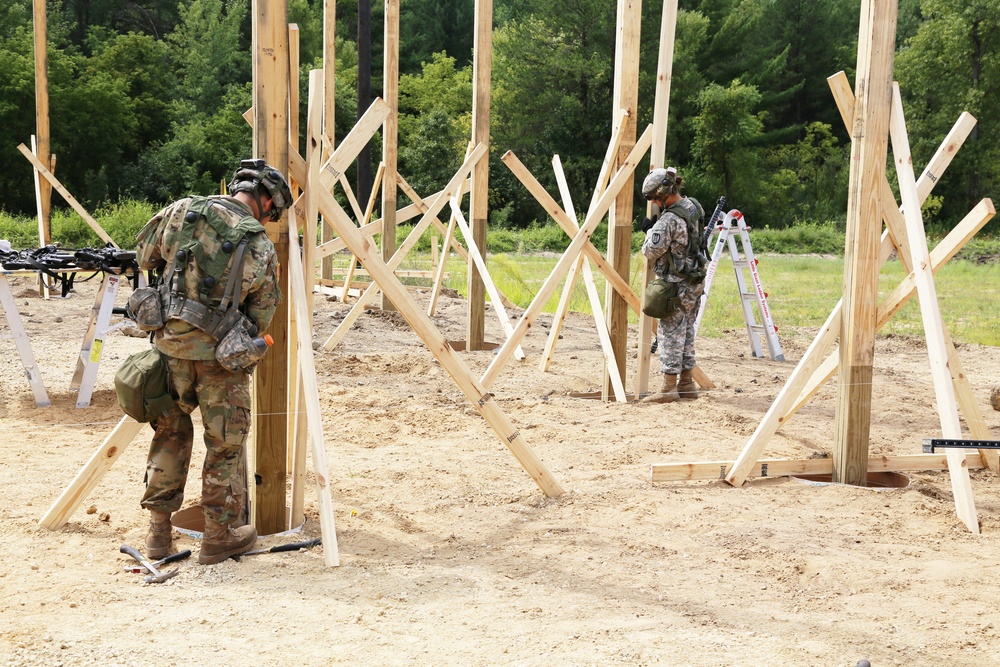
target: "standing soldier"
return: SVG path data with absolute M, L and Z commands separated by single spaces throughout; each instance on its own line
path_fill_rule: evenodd
M 203 468 L 201 501 L 205 525 L 199 563 L 214 564 L 251 549 L 258 534 L 242 520 L 246 495 L 244 447 L 250 428 L 250 374 L 267 347 L 257 337 L 268 327 L 281 297 L 277 282 L 278 260 L 273 245 L 264 232 L 263 220 L 277 221 L 291 203 L 291 193 L 282 173 L 260 160 L 243 160 L 228 187 L 231 196 L 190 197 L 177 201 L 157 213 L 138 234 L 137 259 L 140 268 L 157 272 L 152 288 L 135 292 L 129 302 L 140 328 L 154 332 L 152 340 L 168 366 L 169 385 L 176 404 L 165 414 L 150 422 L 155 431 L 149 452 L 142 506 L 151 512 L 150 527 L 145 542 L 147 556 L 152 560 L 170 555 L 172 534 L 171 513 L 180 510 L 193 443 L 192 411 L 200 407 L 206 452 Z M 132 303 L 140 291 L 147 300 Z
M 673 168 L 652 170 L 644 180 L 641 190 L 645 198 L 659 205 L 659 218 L 645 218 L 642 228 L 647 234 L 641 250 L 648 261 L 654 261 L 654 274 L 667 282 L 669 305 L 667 315 L 658 321 L 657 344 L 664 380 L 660 391 L 641 400 L 645 403 L 669 403 L 684 399 L 698 399 L 698 391 L 691 372 L 695 366 L 694 329 L 700 298 L 704 291 L 705 267 L 708 261 L 704 249 L 702 228 L 703 208 L 697 200 L 679 195 L 683 180 Z

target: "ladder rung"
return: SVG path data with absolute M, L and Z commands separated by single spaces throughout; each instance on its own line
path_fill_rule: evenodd
M 745 268 L 745 269 L 750 267 L 749 262 L 745 260 L 733 260 L 734 267 L 741 268 Z
M 756 301 L 756 297 L 755 293 L 747 293 L 741 292 L 741 298 L 745 301 Z

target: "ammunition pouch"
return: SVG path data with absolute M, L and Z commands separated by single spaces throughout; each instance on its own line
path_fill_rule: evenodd
M 264 356 L 268 348 L 262 340 L 259 344 L 253 337 L 258 330 L 248 319 L 241 315 L 240 319 L 219 342 L 216 348 L 215 358 L 226 369 L 233 372 L 240 371 L 250 372 L 253 368 Z
M 165 322 L 160 294 L 156 287 L 143 287 L 133 291 L 128 300 L 127 313 L 140 330 L 149 332 L 159 330 L 164 326 Z

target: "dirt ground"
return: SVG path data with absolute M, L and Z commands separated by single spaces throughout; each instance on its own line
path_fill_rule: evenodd
M 0 665 L 608 665 L 854 665 L 863 657 L 875 665 L 1000 665 L 1000 620 L 990 578 L 1000 565 L 1000 480 L 985 471 L 971 472 L 983 534 L 973 535 L 957 520 L 947 472 L 914 472 L 906 489 L 870 489 L 779 478 L 752 480 L 737 490 L 720 481 L 651 483 L 650 464 L 735 459 L 816 331 L 780 329 L 787 362 L 752 358 L 744 331 L 697 342 L 700 365 L 718 386 L 700 400 L 665 406 L 605 403 L 569 395 L 600 388 L 602 371 L 599 341 L 589 316 L 571 314 L 549 373 L 537 370 L 551 316 L 541 318 L 523 344 L 528 359 L 510 364 L 492 387 L 498 403 L 567 492 L 559 498 L 545 497 L 400 316 L 376 311 L 363 317 L 338 349 L 316 353 L 341 567 L 325 568 L 322 549 L 255 556 L 211 566 L 183 561 L 178 576 L 162 584 L 144 584 L 118 546 L 141 546 L 148 517 L 139 507 L 149 429 L 136 438 L 63 529 L 49 532 L 37 523 L 121 417 L 111 379 L 119 362 L 147 342 L 118 332 L 107 338 L 92 407 L 77 410 L 70 382 L 99 281 L 80 284 L 71 299 L 40 300 L 26 277 L 11 279 L 53 405 L 37 408 L 11 339 L 0 344 Z M 889 455 L 919 453 L 922 438 L 941 434 L 923 340 L 891 336 L 877 339 L 871 452 Z M 829 384 L 769 444 L 766 457 L 808 458 L 829 454 L 834 434 L 835 386 Z M 1000 381 L 1000 348 L 963 345 L 958 349 L 991 430 L 1000 433 L 1000 415 L 989 406 L 989 388 Z M 465 302 L 448 294 L 435 320 L 449 340 L 464 339 Z M 315 494 L 308 486 L 305 526 L 296 535 L 263 537 L 262 547 L 321 536 Z M 315 341 L 324 341 L 349 306 L 317 298 Z M 185 505 L 197 504 L 203 448 L 198 434 Z M 462 360 L 479 376 L 488 365 L 492 352 L 461 352 Z M 175 532 L 175 547 L 198 550 L 198 539 Z M 488 340 L 499 341 L 501 328 L 488 316 Z M 423 304 L 426 290 L 411 292 Z

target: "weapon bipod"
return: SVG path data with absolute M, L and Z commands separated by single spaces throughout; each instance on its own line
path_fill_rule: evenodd
M 718 232 L 704 284 L 704 290 L 695 324 L 696 336 L 703 315 L 711 287 L 724 247 L 728 246 L 740 294 L 740 300 L 753 357 L 763 357 L 761 338 L 766 342 L 770 356 L 774 361 L 785 361 L 777 335 L 777 328 L 774 324 L 757 268 L 757 261 L 753 253 L 744 216 L 740 211 L 733 209 L 714 228 L 705 231 L 710 237 Z M 744 270 L 749 270 L 753 290 L 749 290 Z M 746 258 L 741 258 L 736 239 L 738 235 Z M 755 302 L 762 322 L 758 323 L 753 308 Z

